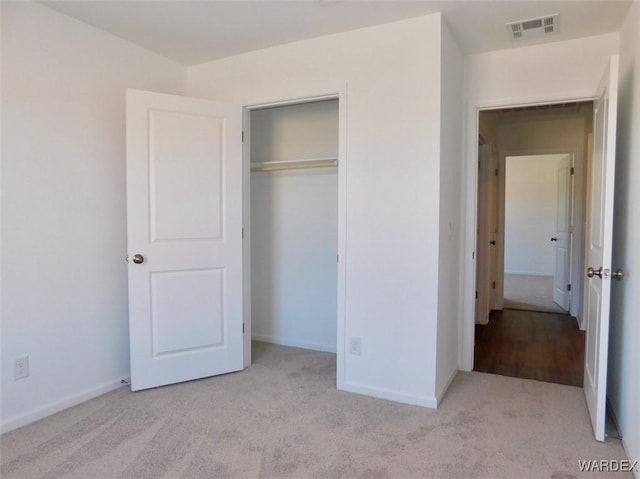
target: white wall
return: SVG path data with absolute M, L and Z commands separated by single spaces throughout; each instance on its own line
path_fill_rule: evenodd
M 555 276 L 555 243 L 549 241 L 557 232 L 557 172 L 560 161 L 566 161 L 567 155 L 507 156 L 505 172 L 505 274 L 523 274 L 547 276 Z
M 263 172 L 251 173 L 251 332 L 254 339 L 292 346 L 336 352 L 337 316 L 338 190 L 337 167 Z M 272 161 L 295 160 L 338 156 L 338 101 L 331 100 L 251 111 L 250 139 L 252 163 Z
M 587 99 L 595 96 L 599 81 L 608 64 L 610 56 L 617 53 L 619 34 L 608 34 L 574 40 L 465 56 L 465 87 L 467 103 L 467 120 L 465 144 L 465 218 L 465 250 L 462 341 L 460 364 L 462 369 L 472 369 L 473 357 L 475 266 L 471 255 L 475 248 L 475 232 L 477 164 L 477 113 L 479 109 L 537 102 L 549 102 L 570 99 Z
M 271 161 L 283 161 L 330 157 L 338 158 L 338 100 L 328 100 L 300 103 L 256 109 L 251 111 L 251 162 L 255 163 Z
M 437 365 L 436 391 L 437 399 L 441 399 L 458 370 L 458 349 L 459 321 L 461 309 L 461 296 L 453 292 L 459 290 L 462 278 L 460 251 L 463 227 L 462 190 L 463 159 L 461 137 L 463 129 L 463 61 L 460 50 L 447 24 L 443 20 L 442 29 L 441 113 L 440 134 L 441 148 L 440 177 L 439 245 L 438 298 Z
M 618 127 L 617 144 L 613 262 L 613 268 L 624 268 L 625 278 L 620 282 L 612 281 L 612 302 L 609 357 L 609 380 L 608 395 L 624 438 L 623 444 L 631 460 L 640 460 L 640 383 L 639 379 L 640 345 L 640 279 L 638 275 L 640 271 L 640 220 L 637 209 L 640 201 L 640 105 L 640 2 L 633 2 L 621 33 L 619 98 L 618 105 Z
M 339 92 L 346 111 L 345 157 L 341 159 L 341 173 L 346 175 L 343 202 L 346 208 L 346 256 L 341 253 L 346 281 L 344 289 L 339 292 L 339 316 L 343 330 L 338 332 L 338 338 L 361 337 L 362 355 L 344 355 L 344 340 L 338 343 L 338 385 L 347 390 L 419 404 L 435 405 L 435 365 L 438 275 L 433 273 L 439 253 L 440 73 L 440 14 L 428 16 L 289 44 L 215 61 L 188 69 L 188 91 L 190 95 L 224 100 L 246 105 Z
M 176 64 L 33 2 L 2 2 L 2 390 L 1 409 L 3 430 L 11 429 L 118 386 L 120 379 L 129 376 L 125 209 L 124 104 L 126 87 L 184 93 L 185 70 Z M 13 381 L 13 360 L 29 355 L 30 377 Z
M 543 101 L 547 102 L 551 99 L 592 98 L 602 73 L 607 66 L 609 57 L 617 52 L 619 37 L 618 33 L 614 33 L 573 40 L 477 54 L 465 57 L 467 100 L 489 104 L 508 104 L 511 100 Z

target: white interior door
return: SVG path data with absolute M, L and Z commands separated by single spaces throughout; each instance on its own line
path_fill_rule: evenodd
M 551 240 L 555 245 L 555 265 L 553 299 L 562 309 L 568 311 L 570 307 L 570 293 L 569 289 L 570 277 L 572 213 L 572 160 L 570 154 L 559 160 L 557 171 L 557 197 L 556 220 L 556 231 Z
M 584 379 L 584 392 L 596 440 L 605 441 L 605 414 L 606 396 L 611 274 L 614 179 L 618 73 L 618 55 L 611 57 L 609 69 L 601 82 L 594 108 L 594 143 L 591 183 L 591 198 L 588 251 L 587 258 L 588 276 L 584 311 L 587 316 Z
M 240 370 L 243 366 L 242 281 L 242 115 L 240 107 L 197 99 L 148 92 L 129 90 L 127 94 L 127 188 L 129 301 L 131 389 L 138 390 Z

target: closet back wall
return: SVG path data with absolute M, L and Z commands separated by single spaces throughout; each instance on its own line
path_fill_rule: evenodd
M 318 350 L 335 352 L 337 331 L 337 272 L 338 188 L 337 167 L 327 167 L 251 173 L 251 283 L 252 339 Z M 251 163 L 337 157 L 338 147 L 338 100 L 326 100 L 315 102 L 260 109 L 251 111 Z

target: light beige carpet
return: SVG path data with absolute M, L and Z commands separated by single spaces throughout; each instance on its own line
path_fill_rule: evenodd
M 529 275 L 511 274 L 505 274 L 504 281 L 504 308 L 509 309 L 513 309 L 559 313 L 567 313 L 560 306 L 553 301 L 553 277 Z
M 254 365 L 244 372 L 135 393 L 124 388 L 2 436 L 2 463 L 0 472 L 3 479 L 67 478 L 90 479 L 113 478 L 157 479 L 240 478 L 401 478 L 553 478 L 606 477 L 598 473 L 579 473 L 579 459 L 627 459 L 617 439 L 599 443 L 593 439 L 581 389 L 572 387 L 478 373 L 459 373 L 439 409 L 433 410 L 337 391 L 335 387 L 335 355 L 259 343 L 255 346 Z M 631 474 L 616 473 L 615 478 L 629 478 Z

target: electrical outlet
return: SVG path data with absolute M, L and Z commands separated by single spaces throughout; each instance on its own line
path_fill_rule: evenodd
M 350 337 L 349 340 L 349 350 L 350 354 L 357 355 L 361 355 L 361 338 L 359 337 Z
M 14 380 L 25 378 L 29 376 L 29 356 L 24 356 L 26 357 L 19 358 L 14 361 Z

